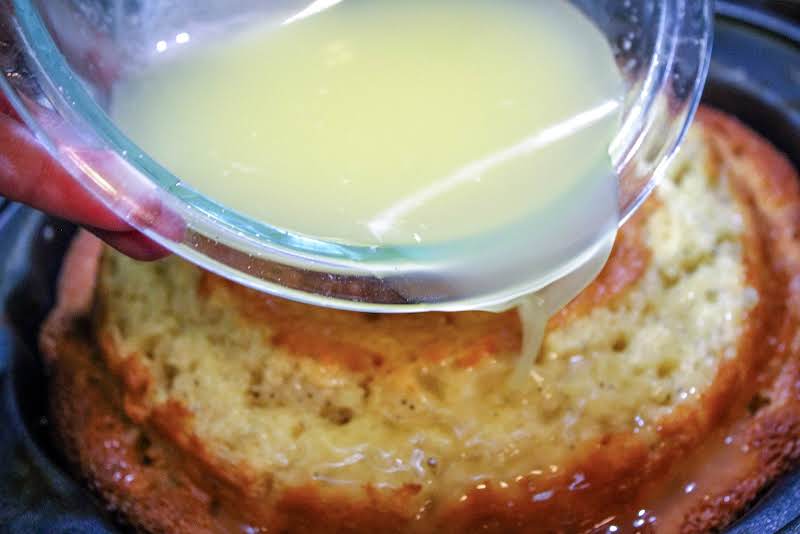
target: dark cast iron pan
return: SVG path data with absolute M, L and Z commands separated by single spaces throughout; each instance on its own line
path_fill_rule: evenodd
M 109 534 L 122 532 L 82 486 L 67 474 L 57 450 L 48 441 L 45 380 L 36 347 L 39 326 L 53 303 L 54 286 L 62 257 L 75 230 L 74 226 L 18 205 L 4 204 L 0 198 L 0 534 Z M 800 18 L 800 0 L 781 0 L 771 4 L 778 9 L 772 13 L 763 8 L 764 2 L 717 2 L 718 18 L 710 77 L 704 100 L 735 115 L 768 138 L 800 168 Z M 800 533 L 800 469 L 780 479 L 767 490 L 755 506 L 728 531 L 732 534 Z

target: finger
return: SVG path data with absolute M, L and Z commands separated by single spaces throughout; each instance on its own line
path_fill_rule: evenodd
M 92 233 L 117 250 L 135 259 L 143 261 L 151 261 L 159 259 L 168 255 L 168 251 L 156 243 L 137 231 L 115 232 L 94 228 L 88 228 Z
M 173 241 L 183 241 L 186 228 L 185 220 L 172 209 L 167 206 L 168 197 L 137 170 L 122 158 L 116 157 L 107 151 L 89 148 L 69 149 L 75 159 L 80 161 L 82 166 L 89 168 L 99 175 L 107 177 L 119 186 L 116 194 L 117 202 L 114 213 L 125 213 L 124 219 L 133 228 L 141 229 L 147 228 Z
M 130 227 L 81 186 L 47 151 L 24 125 L 5 115 L 0 115 L 0 193 L 11 200 L 23 203 L 56 216 L 78 223 L 116 232 L 129 231 Z

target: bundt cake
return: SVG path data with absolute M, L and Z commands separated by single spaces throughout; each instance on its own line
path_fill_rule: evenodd
M 768 143 L 727 115 L 703 108 L 661 185 L 619 234 L 609 262 L 595 282 L 552 319 L 529 381 L 508 386 L 521 346 L 521 326 L 516 311 L 382 315 L 324 309 L 285 300 L 238 286 L 175 257 L 153 263 L 139 263 L 106 249 L 85 234 L 77 238 L 63 269 L 58 302 L 41 335 L 51 377 L 51 403 L 58 443 L 77 472 L 122 519 L 142 531 L 156 533 L 314 533 L 706 532 L 727 525 L 778 475 L 800 458 L 800 182 L 793 168 Z

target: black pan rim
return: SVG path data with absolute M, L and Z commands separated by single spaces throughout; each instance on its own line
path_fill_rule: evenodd
M 715 7 L 716 16 L 745 24 L 759 31 L 766 31 L 786 39 L 795 44 L 800 45 L 800 24 L 766 10 L 762 8 L 740 4 L 731 0 L 715 0 Z
M 21 434 L 17 437 L 22 445 L 28 447 L 27 456 L 42 470 L 38 477 L 52 477 L 47 483 L 54 488 L 50 494 L 67 502 L 82 502 L 81 506 L 71 505 L 55 510 L 63 515 L 54 514 L 52 506 L 46 509 L 33 502 L 27 512 L 29 515 L 60 519 L 54 523 L 41 518 L 39 523 L 20 522 L 18 529 L 8 530 L 2 522 L 7 503 L 3 501 L 4 495 L 0 491 L 0 531 L 15 534 L 31 532 L 66 532 L 86 534 L 109 534 L 118 531 L 117 527 L 110 527 L 99 507 L 95 509 L 87 500 L 89 495 L 61 470 L 36 443 L 37 429 L 22 423 Z M 743 518 L 729 529 L 729 534 L 800 532 L 800 466 L 778 480 Z M 750 29 L 754 32 L 777 38 L 800 52 L 800 25 L 766 12 L 759 8 L 739 5 L 727 0 L 718 0 L 716 4 L 717 15 L 720 22 Z M 9 267 L 5 261 L 0 261 L 0 383 L 8 382 L 1 357 L 5 346 L 9 350 L 20 341 L 14 327 L 6 321 L 5 292 L 9 287 L 4 279 Z M 28 229 L 52 220 L 18 204 L 3 204 L 0 198 L 0 234 L 22 220 Z M 0 236 L 0 258 L 5 260 L 11 256 L 2 252 L 14 248 L 14 256 L 18 257 L 32 239 L 28 234 L 26 238 L 15 236 L 5 244 Z M 0 401 L 0 417 L 8 410 L 8 395 L 14 393 L 3 384 Z M 0 449 L 5 435 L 0 426 Z M 35 526 L 35 530 L 30 530 L 24 525 Z M 0 451 L 0 462 L 5 460 Z M 799 109 L 791 111 L 800 113 Z

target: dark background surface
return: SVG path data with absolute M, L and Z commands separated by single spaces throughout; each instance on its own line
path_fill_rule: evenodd
M 732 2 L 745 6 L 758 8 L 771 11 L 784 17 L 800 21 L 800 1 L 796 0 L 740 0 L 737 2 Z
M 777 15 L 789 20 L 794 20 L 800 23 L 800 0 L 716 0 L 717 4 L 734 4 L 767 12 Z
M 44 375 L 35 348 L 39 323 L 51 306 L 55 279 L 61 258 L 75 227 L 19 206 L 7 205 L 0 198 L 0 534 L 93 534 L 119 532 L 83 488 L 65 472 L 57 452 L 50 447 L 45 406 L 46 396 Z M 800 76 L 800 40 L 800 0 L 757 1 L 742 0 L 737 2 L 718 1 L 719 22 L 709 84 L 705 94 L 706 101 L 735 114 L 771 140 L 800 166 Z M 768 490 L 753 510 L 731 529 L 732 534 L 800 533 L 800 475 L 798 471 L 784 477 Z M 781 18 L 764 17 L 764 13 L 781 13 Z

